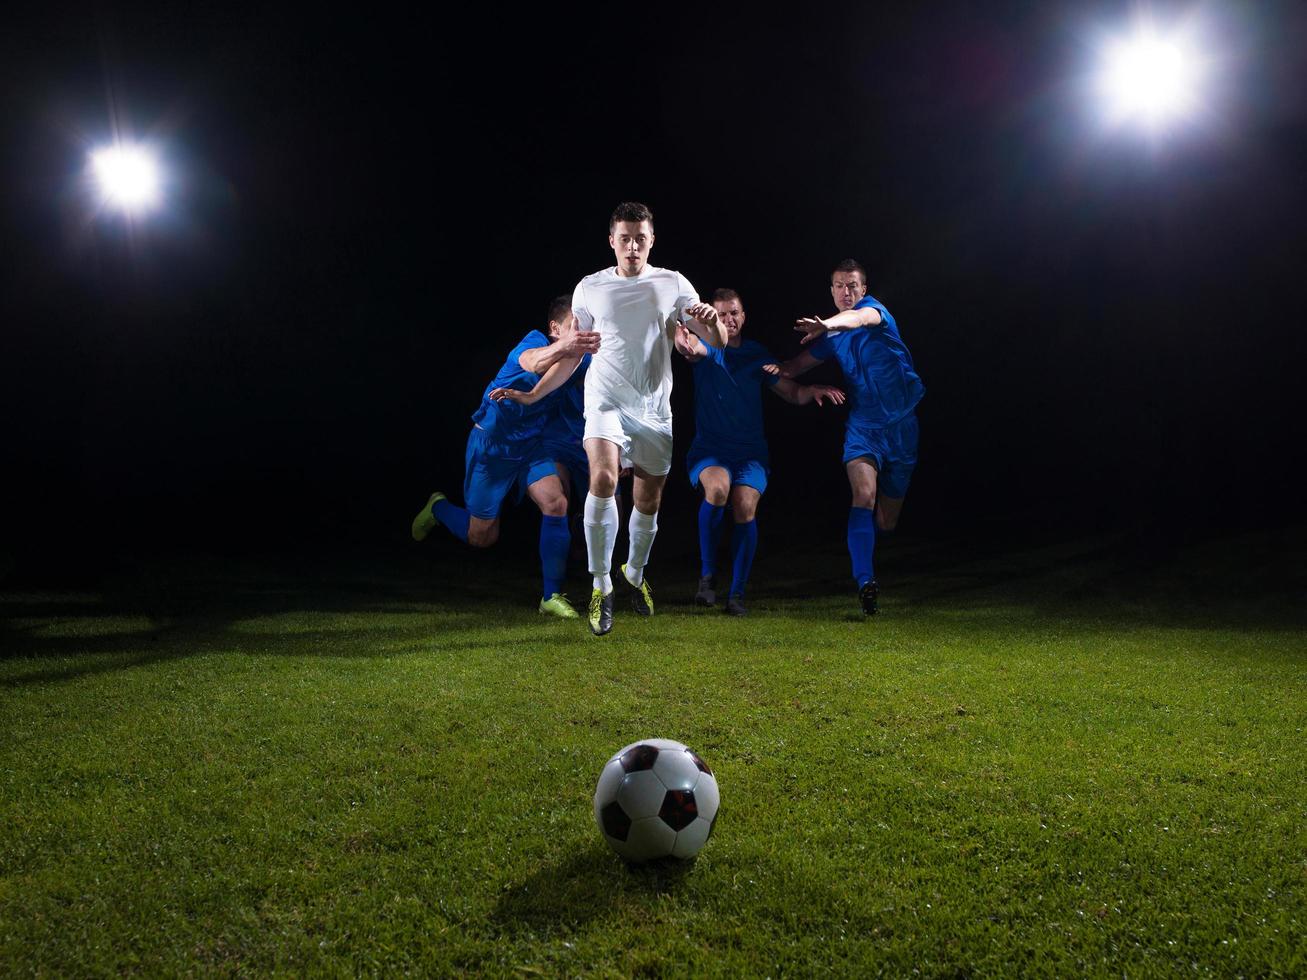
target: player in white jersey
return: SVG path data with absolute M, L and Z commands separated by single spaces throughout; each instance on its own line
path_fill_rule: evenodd
M 582 279 L 573 293 L 573 310 L 580 330 L 598 330 L 602 342 L 585 379 L 585 447 L 590 467 L 590 488 L 585 503 L 584 524 L 589 563 L 594 584 L 589 611 L 590 630 L 600 636 L 612 630 L 611 559 L 619 522 L 614 496 L 621 460 L 626 457 L 634 467 L 633 506 L 629 524 L 629 555 L 621 573 L 631 587 L 634 610 L 643 615 L 653 615 L 652 595 L 644 575 L 656 529 L 662 491 L 672 460 L 671 355 L 677 326 L 684 324 L 710 347 L 724 347 L 727 338 L 714 307 L 701 301 L 684 275 L 647 264 L 654 241 L 652 213 L 643 203 L 620 203 L 610 219 L 609 242 L 618 264 Z

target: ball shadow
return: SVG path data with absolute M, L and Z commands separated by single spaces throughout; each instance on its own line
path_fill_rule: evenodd
M 647 899 L 675 891 L 694 867 L 694 861 L 668 859 L 640 864 L 628 864 L 607 849 L 588 847 L 541 867 L 524 880 L 507 883 L 491 914 L 491 921 L 505 932 L 529 931 L 537 936 L 569 932 L 634 901 L 640 903 Z

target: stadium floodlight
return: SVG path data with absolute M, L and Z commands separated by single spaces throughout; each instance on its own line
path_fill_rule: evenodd
M 128 213 L 136 213 L 147 210 L 158 203 L 160 195 L 160 176 L 156 157 L 144 146 L 121 143 L 95 150 L 91 156 L 91 168 L 98 184 L 104 203 Z
M 1193 115 L 1197 108 L 1201 80 L 1200 60 L 1190 40 L 1180 31 L 1167 35 L 1158 32 L 1152 24 L 1144 23 L 1137 26 L 1130 36 L 1113 39 L 1105 44 L 1097 85 L 1112 123 L 1133 122 L 1154 130 Z

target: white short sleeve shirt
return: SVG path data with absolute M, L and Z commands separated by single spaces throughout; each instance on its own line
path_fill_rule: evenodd
M 580 330 L 597 330 L 601 336 L 600 350 L 594 355 L 586 379 L 586 400 L 588 406 L 596 396 L 638 418 L 671 418 L 670 397 L 672 386 L 671 357 L 672 344 L 668 332 L 668 321 L 686 322 L 686 308 L 699 302 L 699 297 L 687 279 L 678 272 L 647 265 L 637 277 L 621 277 L 614 266 L 586 277 L 574 288 L 573 309 Z

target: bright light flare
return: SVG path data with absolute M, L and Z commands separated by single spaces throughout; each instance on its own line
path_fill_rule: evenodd
M 91 166 L 105 203 L 127 212 L 138 212 L 146 210 L 158 203 L 160 196 L 160 178 L 158 164 L 153 154 L 142 146 L 117 144 L 94 151 L 91 157 Z
M 1098 85 L 1112 123 L 1134 122 L 1156 130 L 1171 122 L 1192 117 L 1198 110 L 1202 75 L 1199 56 L 1191 42 L 1180 33 L 1164 37 L 1148 24 L 1137 28 L 1133 36 L 1114 40 L 1105 46 Z

